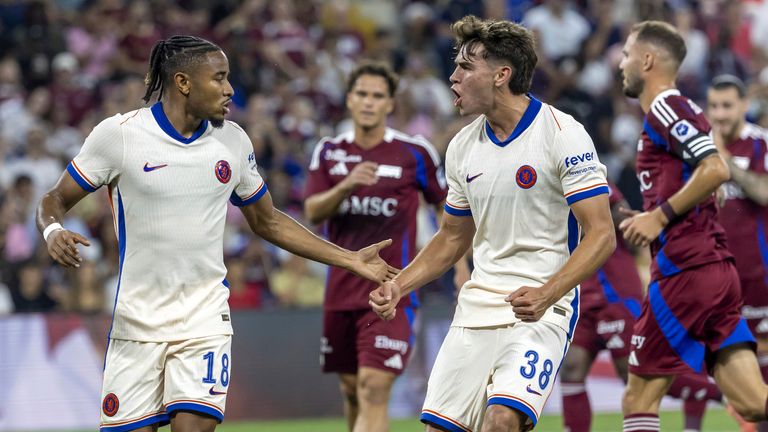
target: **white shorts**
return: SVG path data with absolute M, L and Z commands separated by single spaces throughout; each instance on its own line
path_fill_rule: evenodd
M 226 395 L 231 376 L 231 335 L 216 335 L 182 341 L 153 343 L 112 339 L 109 344 L 106 357 L 102 392 L 101 423 L 100 428 L 101 432 L 120 432 L 158 423 L 162 425 L 168 424 L 172 413 L 177 410 L 192 411 L 212 416 L 221 422 L 224 416 Z
M 482 328 L 451 327 L 439 352 L 430 375 L 421 421 L 448 431 L 480 431 L 486 407 L 494 404 L 506 406 L 525 414 L 535 426 L 552 389 L 568 345 L 567 333 L 559 327 L 547 322 L 540 321 L 532 323 L 520 322 L 512 325 Z

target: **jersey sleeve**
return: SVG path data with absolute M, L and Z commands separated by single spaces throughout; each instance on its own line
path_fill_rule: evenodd
M 124 144 L 120 124 L 123 116 L 119 114 L 104 120 L 97 125 L 87 137 L 79 153 L 67 166 L 67 171 L 74 180 L 86 191 L 93 192 L 103 185 L 111 183 L 120 173 L 122 167 L 124 154 Z
M 581 200 L 601 194 L 608 194 L 609 190 L 606 178 L 606 168 L 599 160 L 592 141 L 581 124 L 567 126 L 557 134 L 553 144 L 554 148 L 554 155 L 557 159 L 555 163 L 560 177 L 563 193 L 569 206 Z
M 471 216 L 471 211 L 465 188 L 466 182 L 460 176 L 457 151 L 457 145 L 454 144 L 455 138 L 449 145 L 446 154 L 446 160 L 445 173 L 448 189 L 446 201 L 444 208 L 446 213 L 456 216 Z
M 308 169 L 304 192 L 304 199 L 308 198 L 313 195 L 323 192 L 333 187 L 334 185 L 329 174 L 325 162 L 325 154 L 329 149 L 329 140 L 323 139 L 315 145 Z
M 666 130 L 666 139 L 669 145 L 669 151 L 675 154 L 690 166 L 695 167 L 702 160 L 708 156 L 717 152 L 711 133 L 711 127 L 704 116 L 702 110 L 692 101 L 686 98 L 678 97 L 657 100 L 651 107 L 651 112 Z
M 609 191 L 609 203 L 611 207 L 619 203 L 625 199 L 622 193 L 614 183 L 608 181 Z
M 412 151 L 417 163 L 417 168 L 416 177 L 420 188 L 426 201 L 431 204 L 438 204 L 442 202 L 446 199 L 447 187 L 443 171 L 440 166 L 441 164 L 440 158 L 435 148 L 427 141 L 421 137 L 415 137 L 419 146 L 413 146 Z
M 241 145 L 236 166 L 239 166 L 241 171 L 240 181 L 236 186 L 230 197 L 230 202 L 236 206 L 243 206 L 251 204 L 259 200 L 268 190 L 265 182 L 259 172 L 252 143 L 246 133 L 238 127 Z

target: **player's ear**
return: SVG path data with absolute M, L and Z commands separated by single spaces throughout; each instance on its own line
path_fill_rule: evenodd
M 394 110 L 395 104 L 395 100 L 394 96 L 393 96 L 389 98 L 387 104 L 387 114 L 391 114 Z
M 191 84 L 189 75 L 183 72 L 176 72 L 173 77 L 176 87 L 181 94 L 185 96 L 188 96 L 190 92 Z
M 496 72 L 494 76 L 494 83 L 496 87 L 507 87 L 508 83 L 512 78 L 514 71 L 512 67 L 508 65 L 504 65 L 499 67 Z
M 649 71 L 654 65 L 657 59 L 655 57 L 654 53 L 650 52 L 645 52 L 643 56 L 643 71 Z

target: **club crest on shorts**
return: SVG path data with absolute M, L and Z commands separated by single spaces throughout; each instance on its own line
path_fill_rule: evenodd
M 113 417 L 117 413 L 119 409 L 119 400 L 114 393 L 109 393 L 104 397 L 102 405 L 102 409 L 104 414 L 109 417 Z
M 516 181 L 518 186 L 524 189 L 528 189 L 534 186 L 537 180 L 537 174 L 535 170 L 532 166 L 528 165 L 523 165 L 517 170 L 516 175 Z
M 215 174 L 217 178 L 221 183 L 225 184 L 230 181 L 232 172 L 229 163 L 225 160 L 219 160 L 215 166 Z

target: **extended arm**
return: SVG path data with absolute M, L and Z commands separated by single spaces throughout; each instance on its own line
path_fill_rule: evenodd
M 542 286 L 538 288 L 530 287 L 521 287 L 507 297 L 507 301 L 511 302 L 514 312 L 519 319 L 530 321 L 538 320 L 548 308 L 585 279 L 595 273 L 598 269 L 613 252 L 616 246 L 615 231 L 607 195 L 603 194 L 579 201 L 571 205 L 574 215 L 584 231 L 584 236 L 563 267 L 558 271 Z
M 37 209 L 36 220 L 37 228 L 42 234 L 50 224 L 60 224 L 66 213 L 70 209 L 88 194 L 68 173 L 64 172 L 54 187 L 42 197 Z M 49 254 L 60 264 L 66 267 L 78 267 L 82 259 L 77 248 L 76 244 L 90 245 L 87 239 L 81 235 L 62 228 L 50 232 L 46 241 Z
M 728 166 L 730 170 L 732 180 L 738 184 L 749 198 L 761 206 L 768 206 L 768 174 L 761 174 L 739 168 L 734 164 L 732 159 L 728 159 Z
M 343 268 L 372 281 L 380 283 L 390 279 L 398 270 L 388 265 L 378 255 L 379 250 L 391 244 L 391 240 L 386 240 L 354 252 L 347 250 L 320 238 L 290 217 L 273 206 L 271 195 L 267 193 L 255 203 L 242 207 L 241 210 L 254 233 L 274 244 L 297 255 L 323 263 Z
M 372 308 L 383 318 L 388 320 L 394 318 L 397 304 L 400 298 L 442 275 L 462 257 L 471 243 L 475 230 L 473 218 L 466 216 L 455 216 L 445 213 L 442 218 L 440 229 L 409 265 L 392 281 L 383 285 L 371 293 L 369 297 Z
M 730 176 L 728 166 L 718 154 L 714 153 L 702 160 L 696 167 L 687 183 L 667 200 L 675 214 L 680 215 L 686 212 L 712 195 L 721 184 L 728 180 Z M 663 229 L 670 222 L 661 209 L 661 205 L 648 212 L 644 212 L 628 218 L 621 223 L 619 227 L 622 231 L 625 239 L 631 244 L 637 246 L 646 246 L 658 237 Z

